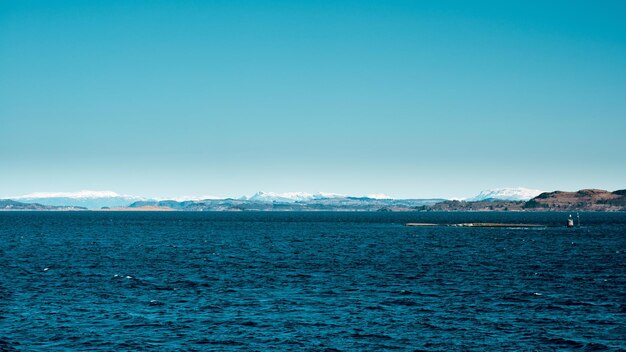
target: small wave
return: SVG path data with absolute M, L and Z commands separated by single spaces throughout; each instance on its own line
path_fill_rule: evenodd
M 595 342 L 585 344 L 583 350 L 586 351 L 601 351 L 610 350 L 610 347 L 606 345 Z
M 408 299 L 398 299 L 396 300 L 385 300 L 383 303 L 383 304 L 387 305 L 391 305 L 410 306 L 414 306 L 418 305 L 415 301 Z
M 551 310 L 557 310 L 561 311 L 565 310 L 564 308 L 558 305 L 551 304 L 545 305 L 547 306 L 542 307 L 542 309 Z
M 6 340 L 2 339 L 0 339 L 0 351 L 5 352 L 14 352 L 18 351 L 18 349 L 12 346 L 16 346 L 20 344 L 16 342 L 10 342 Z
M 530 300 L 528 294 L 519 292 L 515 292 L 517 293 L 513 293 L 505 294 L 502 298 L 503 301 L 514 302 L 529 302 Z
M 568 300 L 565 300 L 557 302 L 559 304 L 565 306 L 595 306 L 594 304 L 586 302 L 570 299 L 566 299 Z
M 245 321 L 241 323 L 240 324 L 240 325 L 245 326 L 251 327 L 255 327 L 259 324 L 253 321 Z
M 213 345 L 237 346 L 245 345 L 244 344 L 244 343 L 238 341 L 232 340 L 217 340 L 201 339 L 203 340 L 199 340 L 195 341 L 195 344 L 199 344 L 204 345 L 208 344 Z
M 307 279 L 312 277 L 312 275 L 299 273 L 297 274 L 293 274 L 287 275 L 288 277 L 295 278 L 303 278 Z
M 173 282 L 172 281 L 171 285 L 176 286 L 181 286 L 186 288 L 205 287 L 209 287 L 212 285 L 206 282 L 201 282 L 190 280 L 178 280 Z
M 582 343 L 577 341 L 572 340 L 559 337 L 556 337 L 552 338 L 544 338 L 545 341 L 549 344 L 557 345 L 559 346 L 575 348 L 579 349 L 585 347 L 585 344 Z
M 365 339 L 371 339 L 369 338 L 378 339 L 382 339 L 389 340 L 393 339 L 392 337 L 384 334 L 366 334 L 354 333 L 350 336 L 354 338 Z

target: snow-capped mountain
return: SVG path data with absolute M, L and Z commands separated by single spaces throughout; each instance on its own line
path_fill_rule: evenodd
M 94 191 L 85 190 L 76 192 L 37 192 L 19 196 L 7 197 L 6 198 L 21 202 L 32 203 L 37 203 L 52 206 L 71 206 L 84 207 L 90 209 L 99 209 L 103 207 L 125 207 L 136 201 L 145 200 L 145 198 L 131 195 L 121 195 L 111 191 Z
M 517 187 L 515 188 L 504 188 L 485 190 L 481 192 L 477 196 L 465 199 L 465 201 L 472 201 L 495 200 L 503 200 L 524 201 L 529 200 L 544 192 L 543 191 L 534 189 L 530 189 L 521 187 Z
M 318 200 L 333 199 L 353 197 L 354 198 L 365 198 L 381 200 L 392 200 L 393 198 L 385 194 L 370 194 L 362 197 L 350 196 L 342 194 L 324 192 L 320 192 L 312 194 L 305 192 L 288 192 L 282 193 L 266 192 L 260 191 L 249 197 L 243 197 L 239 199 L 257 202 L 265 202 L 272 203 L 270 202 L 285 203 L 302 202 L 314 200 Z
M 377 193 L 379 194 L 370 194 L 366 196 L 367 198 L 374 199 L 384 200 L 385 199 L 393 199 L 392 197 L 382 193 Z
M 249 197 L 243 197 L 240 199 L 257 202 L 277 202 L 288 203 L 306 201 L 318 199 L 322 199 L 339 198 L 346 197 L 343 195 L 332 193 L 325 193 L 323 192 L 312 194 L 305 192 L 288 192 L 282 193 L 266 192 L 260 191 Z
M 312 198 L 311 194 L 304 192 L 290 192 L 282 193 L 266 192 L 260 191 L 246 199 L 250 201 L 263 202 L 292 202 L 308 200 Z
M 90 209 L 99 209 L 105 207 L 126 207 L 133 203 L 146 201 L 150 202 L 167 201 L 173 200 L 178 202 L 189 201 L 216 200 L 236 199 L 228 197 L 219 197 L 211 195 L 195 196 L 159 197 L 148 198 L 131 195 L 125 195 L 110 191 L 97 191 L 84 190 L 76 192 L 37 192 L 24 195 L 8 197 L 0 197 L 3 198 L 28 203 L 37 203 L 50 206 L 67 206 L 84 207 Z M 365 196 L 351 196 L 342 194 L 323 192 L 314 193 L 300 192 L 288 192 L 280 193 L 260 191 L 249 197 L 245 196 L 237 199 L 243 201 L 257 203 L 289 203 L 331 200 L 338 200 L 352 198 L 359 198 L 377 200 L 383 201 L 388 200 L 392 202 L 393 198 L 385 194 L 369 194 Z

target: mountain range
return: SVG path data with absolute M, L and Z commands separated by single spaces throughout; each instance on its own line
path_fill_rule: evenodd
M 296 199 L 279 197 L 260 197 L 245 199 L 210 199 L 198 201 L 186 201 L 180 202 L 168 200 L 164 201 L 139 201 L 129 205 L 129 209 L 140 209 L 145 207 L 167 209 L 203 211 L 327 211 L 415 211 L 445 201 L 445 199 L 380 199 L 365 197 L 332 196 L 334 197 L 310 198 L 300 198 Z
M 41 205 L 54 206 L 60 206 L 81 207 L 91 209 L 99 209 L 103 207 L 125 207 L 136 201 L 142 200 L 145 198 L 128 195 L 121 195 L 111 191 L 88 191 L 84 190 L 77 192 L 38 192 L 20 196 L 8 197 L 6 198 L 16 201 L 26 203 L 36 203 Z
M 517 187 L 515 188 L 504 188 L 485 190 L 481 192 L 477 196 L 465 199 L 463 200 L 470 202 L 482 201 L 497 200 L 524 201 L 529 200 L 544 192 L 543 191 L 534 189 L 530 189 L 521 187 Z
M 610 192 L 604 190 L 588 189 L 575 192 L 542 192 L 538 190 L 517 187 L 486 190 L 473 197 L 461 200 L 431 199 L 395 199 L 385 195 L 377 194 L 359 197 L 330 193 L 322 193 L 290 192 L 286 193 L 258 192 L 248 197 L 231 198 L 211 197 L 182 197 L 178 199 L 154 199 L 128 195 L 122 195 L 109 191 L 91 191 L 44 193 L 36 193 L 0 200 L 0 210 L 75 210 L 96 209 L 219 211 L 488 211 L 492 210 L 509 211 L 546 211 L 558 210 L 621 211 L 626 210 L 626 190 Z
M 155 203 L 161 201 L 175 201 L 179 203 L 204 201 L 210 203 L 217 203 L 236 200 L 242 203 L 279 203 L 326 202 L 345 203 L 350 199 L 354 200 L 359 199 L 361 203 L 368 198 L 375 203 L 408 204 L 412 206 L 416 204 L 422 205 L 433 202 L 431 200 L 413 199 L 396 199 L 384 194 L 371 194 L 363 196 L 352 196 L 334 193 L 328 193 L 320 192 L 311 194 L 306 192 L 290 192 L 280 193 L 260 191 L 250 196 L 236 197 L 192 196 L 169 198 L 161 198 L 143 197 L 131 195 L 125 195 L 110 191 L 92 191 L 85 190 L 76 192 L 37 192 L 18 196 L 0 197 L 24 203 L 36 203 L 51 206 L 68 206 L 83 207 L 91 209 L 127 207 L 136 202 Z M 528 200 L 542 192 L 519 187 L 517 188 L 504 188 L 482 191 L 479 195 L 464 200 L 471 201 L 494 200 Z M 445 201 L 438 198 L 437 201 Z
M 45 205 L 37 203 L 25 203 L 12 200 L 8 199 L 0 199 L 0 210 L 86 210 L 88 209 L 83 207 L 65 206 L 55 206 Z
M 176 197 L 172 199 L 161 199 L 119 194 L 111 191 L 89 191 L 85 190 L 77 192 L 40 192 L 4 198 L 24 203 L 35 203 L 48 206 L 80 207 L 92 209 L 135 207 L 136 203 L 146 206 L 152 204 L 168 204 L 178 209 L 190 204 L 207 204 L 211 208 L 219 209 L 237 207 L 260 209 L 265 209 L 269 203 L 293 204 L 295 208 L 297 203 L 336 203 L 337 207 L 350 207 L 345 204 L 354 204 L 359 203 L 361 207 L 367 199 L 378 205 L 387 204 L 393 206 L 397 205 L 409 207 L 433 203 L 445 199 L 427 200 L 397 200 L 383 194 L 374 194 L 361 197 L 348 196 L 334 193 L 317 193 L 295 192 L 277 193 L 260 191 L 250 196 L 236 197 L 231 198 L 210 196 L 196 197 L 192 196 L 184 197 Z

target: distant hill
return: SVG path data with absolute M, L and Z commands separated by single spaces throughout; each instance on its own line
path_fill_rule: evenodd
M 584 189 L 576 192 L 544 192 L 529 200 L 511 200 L 494 198 L 495 193 L 505 197 L 518 197 L 519 193 L 506 191 L 483 192 L 484 199 L 475 201 L 469 200 L 422 199 L 395 199 L 380 197 L 354 197 L 332 194 L 311 194 L 300 193 L 278 194 L 260 192 L 251 197 L 178 201 L 174 200 L 138 200 L 126 205 L 118 206 L 116 201 L 127 202 L 133 198 L 126 196 L 102 194 L 97 195 L 89 194 L 73 197 L 74 202 L 66 205 L 59 205 L 25 202 L 7 199 L 0 200 L 0 210 L 81 210 L 92 209 L 96 202 L 108 201 L 112 198 L 124 198 L 114 200 L 115 207 L 104 206 L 97 209 L 108 210 L 168 210 L 191 211 L 626 211 L 626 189 L 612 192 L 598 189 Z M 88 202 L 90 206 L 76 206 L 82 201 Z M 522 190 L 521 195 L 527 195 L 526 190 Z
M 430 206 L 425 210 L 434 211 L 626 211 L 626 190 L 620 190 L 613 192 L 596 189 L 585 189 L 575 192 L 567 192 L 559 191 L 542 193 L 535 197 L 527 201 L 502 200 L 490 198 L 479 201 L 446 201 Z
M 197 211 L 406 211 L 425 210 L 427 207 L 444 201 L 444 199 L 380 199 L 365 197 L 356 197 L 334 196 L 329 198 L 321 197 L 302 197 L 298 195 L 299 199 L 280 197 L 252 197 L 248 199 L 210 199 L 198 201 L 189 201 L 179 202 L 171 200 L 163 201 L 139 201 L 132 204 L 128 208 L 137 208 L 149 206 L 166 207 L 178 210 Z
M 52 206 L 35 203 L 25 203 L 7 199 L 0 199 L 0 211 L 5 210 L 87 210 L 83 207 L 65 206 Z
M 497 200 L 492 198 L 481 201 L 460 201 L 456 200 L 450 201 L 446 201 L 432 205 L 426 210 L 435 211 L 522 211 L 526 202 L 522 201 L 517 201 Z
M 43 205 L 52 206 L 79 207 L 91 209 L 99 209 L 103 207 L 126 207 L 132 203 L 144 199 L 139 197 L 126 195 L 122 195 L 109 191 L 84 191 L 75 192 L 40 192 L 14 197 L 6 197 L 19 202 L 28 203 L 35 203 Z
M 131 204 L 129 208 L 137 208 L 149 206 L 170 208 L 175 210 L 196 211 L 626 211 L 626 190 L 611 192 L 605 190 L 587 189 L 574 192 L 544 192 L 529 200 L 518 200 L 538 191 L 532 190 L 518 188 L 487 191 L 481 193 L 483 199 L 475 201 L 469 200 L 464 201 L 439 199 L 393 199 L 361 197 L 351 197 L 335 195 L 330 196 L 294 194 L 289 196 L 260 193 L 250 198 L 232 199 L 210 199 L 198 201 L 141 201 Z M 500 199 L 496 197 L 511 198 L 513 199 Z
M 515 188 L 501 188 L 495 189 L 485 190 L 476 196 L 471 198 L 465 199 L 466 202 L 495 201 L 496 200 L 519 201 L 526 201 L 532 199 L 543 192 L 539 190 L 525 188 L 521 187 L 517 187 Z
M 576 192 L 567 192 L 559 191 L 543 193 L 530 200 L 524 205 L 524 209 L 531 210 L 546 210 L 569 211 L 573 210 L 586 211 L 626 211 L 626 190 L 620 190 L 613 192 L 597 189 L 584 189 Z

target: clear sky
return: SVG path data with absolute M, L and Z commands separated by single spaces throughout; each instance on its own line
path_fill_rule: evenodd
M 149 196 L 202 195 L 245 195 L 258 191 L 321 191 L 358 195 L 382 192 L 397 197 L 467 197 L 487 188 L 522 186 L 547 190 L 574 190 L 587 187 L 615 190 L 626 186 L 626 1 L 233 1 L 22 1 L 0 0 L 0 196 L 43 191 L 111 190 L 121 193 Z

